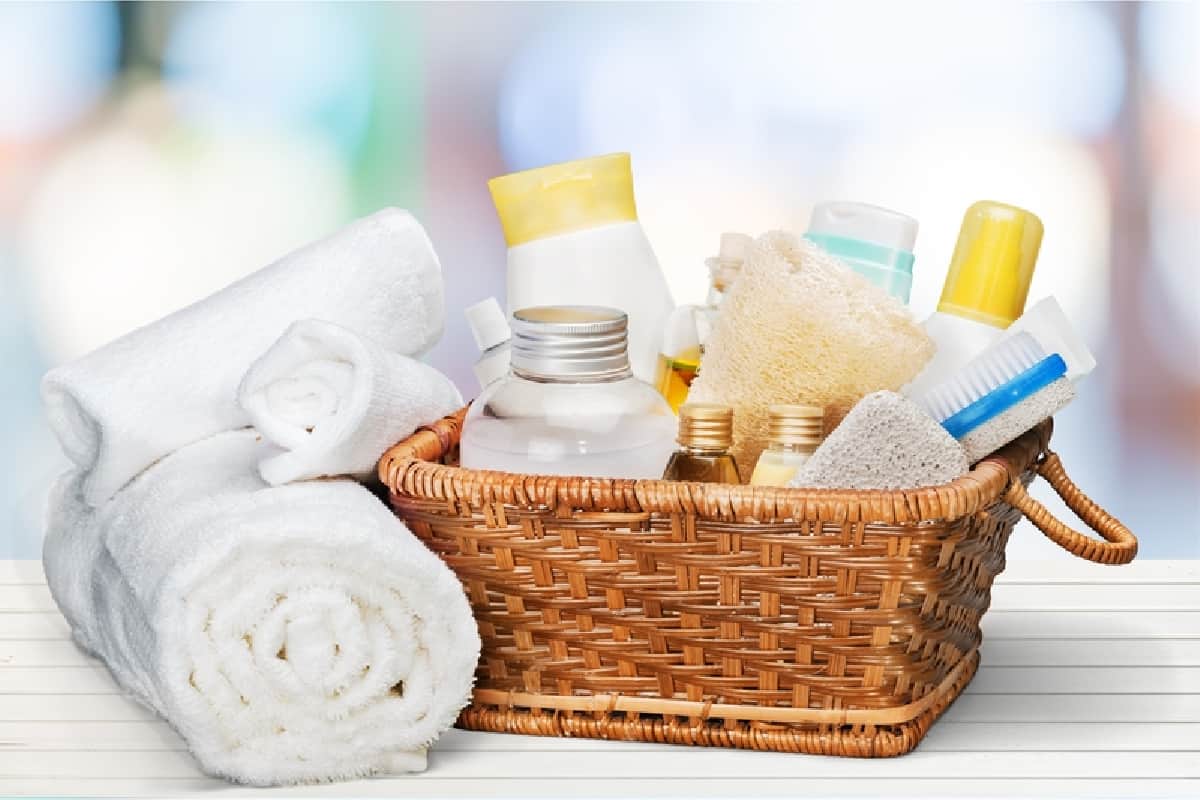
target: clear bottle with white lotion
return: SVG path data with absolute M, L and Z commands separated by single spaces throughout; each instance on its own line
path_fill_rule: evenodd
M 629 317 L 629 358 L 636 377 L 653 383 L 663 329 L 674 305 L 663 274 L 637 216 L 629 153 L 617 153 L 510 174 L 488 181 L 508 246 L 507 307 L 510 312 L 527 307 L 570 304 L 595 305 L 622 309 Z
M 610 308 L 581 306 L 533 307 L 516 311 L 512 318 L 511 367 L 508 376 L 492 384 L 472 405 L 464 423 L 460 459 L 463 467 L 521 473 L 571 475 L 623 478 L 657 478 L 674 449 L 676 418 L 664 399 L 650 385 L 632 376 L 627 353 L 627 318 L 623 312 Z

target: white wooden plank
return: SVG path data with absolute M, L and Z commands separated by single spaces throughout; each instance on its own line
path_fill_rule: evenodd
M 1200 667 L 1019 667 L 993 666 L 985 663 L 965 692 L 969 694 L 1052 694 L 1073 693 L 1096 694 L 1200 694 Z M 118 694 L 123 692 L 102 665 L 76 667 L 0 667 L 0 694 L 48 694 L 71 695 Z
M 1026 778 L 1082 777 L 1107 778 L 1200 778 L 1200 760 L 1192 753 L 1160 752 L 1122 753 L 1037 752 L 929 753 L 915 752 L 901 759 L 855 759 L 809 756 L 787 757 L 780 754 L 707 748 L 679 748 L 668 753 L 634 753 L 610 751 L 562 752 L 551 758 L 530 759 L 514 758 L 511 753 L 490 751 L 442 751 L 431 757 L 431 770 L 405 779 L 417 784 L 442 777 L 465 778 L 523 778 L 533 774 L 545 779 L 601 781 L 609 776 L 650 779 L 704 777 L 709 779 L 736 778 L 752 775 L 761 778 L 834 778 L 858 780 L 943 778 L 990 778 L 1020 776 Z M 0 776 L 10 778 L 57 777 L 61 778 L 120 777 L 173 778 L 203 777 L 191 755 L 172 751 L 42 751 L 0 752 Z
M 1163 584 L 1129 583 L 1116 585 L 1093 583 L 1053 584 L 997 584 L 993 586 L 991 609 L 1044 611 L 1049 610 L 1071 611 L 1126 610 L 1200 610 L 1200 582 L 1192 584 Z
M 1192 639 L 1009 639 L 986 637 L 982 647 L 982 664 L 989 666 L 1200 666 L 1200 638 Z M 0 642 L 0 653 L 4 652 Z
M 996 579 L 996 583 L 1091 583 L 1112 584 L 1135 583 L 1194 583 L 1200 581 L 1200 560 L 1166 560 L 1140 559 L 1126 565 L 1112 566 L 1095 564 L 1079 559 L 1044 560 L 1017 560 L 1009 561 L 1006 568 Z
M 30 612 L 0 613 L 0 640 L 65 640 L 71 638 L 68 624 L 58 611 L 52 612 Z
M 1020 694 L 963 694 L 946 712 L 942 719 L 960 722 L 1054 722 L 1059 723 L 1200 722 L 1200 695 L 1156 695 Z
M 0 613 L 15 611 L 58 611 L 57 607 L 53 600 L 48 587 L 44 584 L 34 583 L 24 584 L 0 584 Z
M 41 722 L 0 722 L 0 751 L 40 750 L 49 751 L 58 750 L 142 750 L 146 751 L 165 750 L 187 751 L 183 741 L 164 721 L 145 721 Z
M 9 584 L 42 584 L 46 582 L 41 560 L 0 560 L 0 585 Z
M 1053 638 L 1058 639 L 1106 637 L 1111 638 L 1200 637 L 1200 611 L 1147 612 L 1119 611 L 1015 611 L 991 610 L 984 615 L 982 626 L 985 638 Z
M 0 640 L 0 668 L 7 666 L 30 667 L 67 666 L 82 666 L 101 663 L 85 653 L 71 640 Z
M 543 780 L 533 776 L 521 779 L 484 779 L 426 778 L 418 785 L 410 778 L 382 778 L 344 783 L 262 789 L 251 789 L 203 779 L 149 780 L 134 778 L 57 778 L 0 780 L 0 791 L 9 796 L 165 797 L 196 793 L 226 797 L 337 797 L 560 798 L 630 797 L 645 798 L 724 798 L 749 796 L 768 798 L 823 797 L 861 797 L 948 798 L 977 797 L 1008 798 L 1021 797 L 1126 798 L 1196 798 L 1200 781 L 1164 779 L 1108 780 L 1083 777 L 1031 780 L 1012 777 L 984 779 L 868 780 L 853 781 L 799 778 L 775 779 L 749 776 L 733 779 L 710 779 L 701 777 L 652 779 L 609 776 L 600 781 Z

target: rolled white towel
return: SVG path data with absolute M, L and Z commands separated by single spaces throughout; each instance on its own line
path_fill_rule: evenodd
M 382 452 L 418 427 L 436 420 L 462 406 L 462 397 L 454 385 L 440 372 L 411 358 L 390 351 L 344 327 L 317 319 L 297 322 L 249 369 L 237 393 L 253 427 L 285 451 L 267 458 L 259 465 L 262 478 L 273 485 L 330 475 L 369 476 Z
M 322 481 L 267 488 L 254 467 L 272 447 L 250 430 L 222 433 L 176 452 L 143 473 L 99 510 L 85 505 L 79 472 L 64 475 L 52 497 L 44 557 L 47 580 L 80 645 L 105 660 L 119 683 L 177 728 L 206 772 L 257 785 L 338 779 L 424 767 L 424 748 L 452 723 L 468 699 L 481 643 L 460 581 L 367 490 L 350 481 Z
M 42 393 L 49 420 L 67 455 L 82 470 L 83 494 L 89 505 L 98 506 L 151 463 L 183 446 L 220 432 L 246 426 L 249 420 L 236 401 L 237 388 L 248 367 L 297 319 L 316 317 L 351 326 L 389 350 L 407 354 L 423 353 L 440 337 L 444 321 L 443 292 L 440 265 L 422 226 L 406 211 L 386 209 L 348 225 L 331 236 L 292 253 L 207 298 L 126 335 L 80 359 L 50 371 L 43 381 Z

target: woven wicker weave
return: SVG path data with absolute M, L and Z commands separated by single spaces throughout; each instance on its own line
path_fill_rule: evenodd
M 1022 511 L 1053 540 L 1086 559 L 1125 564 L 1136 554 L 1136 538 L 1080 493 L 1046 449 L 1052 428 L 1049 421 L 977 465 L 970 474 L 944 486 L 905 492 L 818 491 L 725 485 L 520 475 L 460 469 L 440 462 L 453 462 L 463 411 L 419 432 L 386 453 L 378 468 L 398 515 L 461 577 L 478 622 L 484 645 L 474 698 L 458 724 L 476 730 L 723 746 L 853 756 L 892 756 L 908 752 L 969 682 L 978 664 L 981 618 L 989 604 L 992 580 L 1004 567 L 1004 545 Z M 1024 491 L 1035 469 L 1047 478 L 1073 509 L 1107 541 L 1092 540 L 1057 521 Z

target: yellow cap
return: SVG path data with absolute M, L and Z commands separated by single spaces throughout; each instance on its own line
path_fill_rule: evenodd
M 937 310 L 1006 329 L 1023 312 L 1043 233 L 1042 221 L 1031 212 L 1009 205 L 988 201 L 981 201 L 972 205 L 965 214 Z
M 617 222 L 637 220 L 629 153 L 616 153 L 518 172 L 492 179 L 488 183 L 504 232 L 509 247 L 546 237 Z

